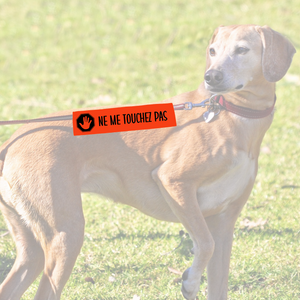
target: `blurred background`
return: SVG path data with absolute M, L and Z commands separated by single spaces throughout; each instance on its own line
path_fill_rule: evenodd
M 298 47 L 299 43 L 298 37 L 300 29 L 300 1 L 294 0 L 288 3 L 284 0 L 274 1 L 245 1 L 235 0 L 213 1 L 178 1 L 156 0 L 152 1 L 134 0 L 87 1 L 71 0 L 62 1 L 54 0 L 41 1 L 33 0 L 20 1 L 14 0 L 0 0 L 0 101 L 2 108 L 0 112 L 1 119 L 12 117 L 31 117 L 59 110 L 107 104 L 121 104 L 159 101 L 182 92 L 195 89 L 203 79 L 205 60 L 205 49 L 214 30 L 218 25 L 247 24 L 267 25 L 287 36 Z M 287 82 L 295 81 L 299 85 L 299 59 L 296 54 L 290 73 L 295 76 L 287 78 Z

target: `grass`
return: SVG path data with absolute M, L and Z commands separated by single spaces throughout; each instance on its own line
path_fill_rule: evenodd
M 5 119 L 32 118 L 64 109 L 83 108 L 109 104 L 135 104 L 159 101 L 179 93 L 195 89 L 202 80 L 205 66 L 205 50 L 214 28 L 220 25 L 252 23 L 262 25 L 266 24 L 289 37 L 299 51 L 300 13 L 300 4 L 298 0 L 285 1 L 231 0 L 207 1 L 157 0 L 91 1 L 65 0 L 34 1 L 0 0 L 0 118 Z M 229 299 L 300 299 L 300 260 L 299 253 L 300 229 L 299 225 L 300 215 L 300 147 L 299 126 L 300 58 L 297 54 L 287 76 L 277 84 L 277 110 L 273 124 L 263 141 L 259 173 L 251 196 L 236 225 L 229 282 Z M 183 271 L 191 264 L 192 258 L 189 253 L 190 243 L 187 237 L 180 234 L 183 226 L 154 220 L 129 207 L 113 204 L 107 200 L 90 195 L 83 195 L 83 204 L 87 223 L 84 244 L 71 277 L 64 291 L 63 299 L 141 299 L 181 299 L 179 276 L 169 271 L 168 267 Z M 12 264 L 15 256 L 15 247 L 9 235 L 0 238 L 0 282 L 4 279 Z M 0 127 L 0 141 L 4 142 L 19 126 Z M 32 299 L 37 288 L 37 280 L 24 295 L 23 300 Z M 205 299 L 206 289 L 206 276 L 204 273 L 198 299 Z M 0 235 L 8 230 L 0 216 Z M 245 227 L 245 219 L 258 224 L 253 228 Z M 267 222 L 262 226 L 257 222 L 261 219 Z

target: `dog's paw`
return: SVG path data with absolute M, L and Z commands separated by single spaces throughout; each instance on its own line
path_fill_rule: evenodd
M 198 293 L 200 284 L 200 280 L 195 278 L 194 279 L 192 278 L 196 276 L 192 276 L 191 268 L 189 268 L 185 270 L 182 276 L 182 287 L 181 289 L 183 297 L 188 300 L 192 300 L 196 299 L 197 293 Z

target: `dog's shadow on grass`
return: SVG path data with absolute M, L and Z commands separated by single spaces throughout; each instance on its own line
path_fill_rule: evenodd
M 284 228 L 280 229 L 268 228 L 254 228 L 250 229 L 244 228 L 237 228 L 234 232 L 238 235 L 245 233 L 253 235 L 259 235 L 263 237 L 266 236 L 266 237 L 273 236 L 282 236 L 286 235 L 295 236 L 300 236 L 300 231 L 293 230 L 292 228 Z
M 143 232 L 133 234 L 131 233 L 129 234 L 122 230 L 121 229 L 118 233 L 111 237 L 105 239 L 108 241 L 112 241 L 126 239 L 126 240 L 143 239 L 148 240 L 146 239 L 153 240 L 164 240 L 166 241 L 174 238 L 178 240 L 178 244 L 174 249 L 170 251 L 170 253 L 175 251 L 180 253 L 183 256 L 189 257 L 192 256 L 191 250 L 193 246 L 193 243 L 188 234 L 181 230 L 178 234 L 168 234 L 160 232 L 153 232 L 149 231 L 148 233 L 141 233 Z M 100 238 L 96 238 L 95 241 L 99 241 L 102 239 Z
M 111 241 L 123 239 L 127 239 L 131 240 L 136 238 L 139 239 L 149 239 L 153 240 L 160 239 L 169 239 L 176 236 L 177 235 L 172 234 L 168 234 L 160 232 L 150 232 L 146 233 L 146 234 L 141 232 L 132 234 L 132 233 L 129 234 L 122 230 L 120 230 L 117 234 L 111 237 L 107 238 L 106 239 L 106 240 Z M 101 238 L 97 238 L 94 240 L 101 240 Z

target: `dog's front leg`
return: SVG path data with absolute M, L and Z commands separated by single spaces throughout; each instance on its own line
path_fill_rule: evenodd
M 215 250 L 211 259 L 208 264 L 207 268 L 208 282 L 208 300 L 227 300 L 228 281 L 229 267 L 232 244 L 234 224 L 232 224 L 231 220 L 225 220 L 227 216 L 222 215 L 212 216 L 206 220 L 215 242 Z
M 228 206 L 225 211 L 219 214 L 211 216 L 205 219 L 211 233 L 215 242 L 215 249 L 212 257 L 209 262 L 207 267 L 208 283 L 208 300 L 227 300 L 228 283 L 228 279 L 230 260 L 234 229 L 234 225 L 247 198 L 246 198 Z
M 170 176 L 170 170 L 174 169 L 174 165 L 166 163 L 163 164 L 153 171 L 152 175 L 165 199 L 168 204 L 175 215 L 188 231 L 193 242 L 194 258 L 192 266 L 185 271 L 183 275 L 182 292 L 184 297 L 189 300 L 195 299 L 199 289 L 201 279 L 201 275 L 204 269 L 207 265 L 214 251 L 214 242 L 198 204 L 196 194 L 196 186 L 191 182 L 184 182 L 181 180 L 179 175 L 174 172 Z

